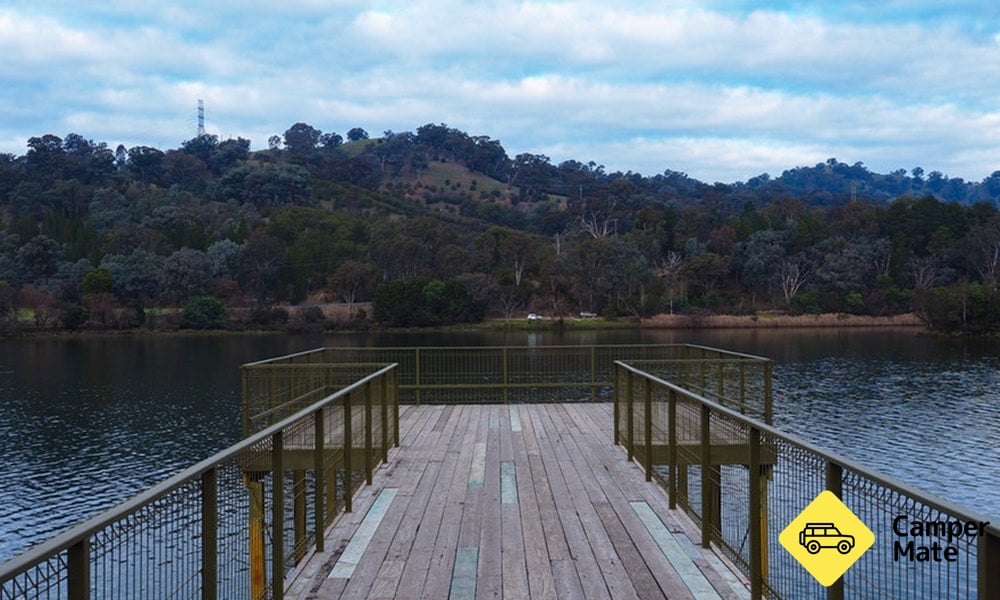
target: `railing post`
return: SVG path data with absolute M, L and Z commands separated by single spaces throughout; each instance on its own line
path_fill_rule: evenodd
M 678 491 L 678 463 L 676 406 L 677 402 L 677 393 L 674 389 L 670 389 L 668 399 L 668 443 L 669 477 L 670 481 L 669 492 L 669 507 L 676 510 Z
M 745 361 L 741 359 L 738 363 L 739 377 L 739 402 L 740 406 L 739 409 L 742 415 L 746 413 L 746 392 Z
M 344 475 L 344 479 L 343 483 L 344 487 L 345 512 L 353 512 L 353 464 L 352 449 L 353 443 L 352 420 L 352 405 L 351 398 L 352 394 L 348 393 L 343 396 L 344 410 L 343 443 Z
M 842 499 L 842 480 L 843 474 L 841 466 L 827 460 L 826 467 L 826 489 Z M 844 596 L 844 584 L 843 575 L 827 588 L 827 600 L 843 600 Z
M 415 402 L 418 407 L 421 403 L 421 375 L 420 352 L 420 348 L 415 348 Z
M 645 415 L 644 424 L 645 458 L 645 477 L 646 481 L 651 481 L 653 472 L 652 415 L 652 387 L 651 382 L 648 377 L 644 377 L 645 386 L 644 395 L 644 411 Z
M 394 433 L 394 446 L 398 448 L 400 443 L 399 424 L 399 404 L 398 400 L 399 380 L 399 370 L 398 366 L 392 370 L 392 386 L 390 387 L 391 391 L 394 415 L 393 421 Z
M 627 423 L 626 427 L 627 445 L 627 458 L 630 462 L 633 458 L 634 436 L 633 393 L 633 371 L 630 369 L 626 371 L 626 407 Z
M 315 544 L 316 552 L 324 552 L 324 531 L 325 527 L 324 494 L 326 471 L 324 467 L 324 449 L 325 439 L 323 409 L 319 409 L 313 413 L 314 417 L 314 434 L 315 438 L 314 449 L 314 510 L 315 532 Z
M 1000 537 L 988 529 L 982 533 L 978 539 L 977 556 L 977 565 L 978 575 L 977 580 L 978 600 L 987 600 L 995 597 L 996 592 L 1000 587 Z
M 365 464 L 366 484 L 372 485 L 373 469 L 373 439 L 372 416 L 372 398 L 373 386 L 371 380 L 365 385 L 364 408 L 365 446 L 364 450 L 365 454 L 364 458 Z
M 703 548 L 710 548 L 711 536 L 711 528 L 714 521 L 713 508 L 713 498 L 711 477 L 710 410 L 707 404 L 701 403 L 701 410 L 701 487 L 702 537 L 701 541 Z
M 249 381 L 249 368 L 244 365 L 241 369 L 241 381 L 242 403 L 243 408 L 241 416 L 241 424 L 244 439 L 250 435 L 250 414 Z
M 218 579 L 217 575 L 218 567 L 218 518 L 217 487 L 217 466 L 204 472 L 201 477 L 201 510 L 202 514 L 201 531 L 202 544 L 201 561 L 201 596 L 202 600 L 215 600 L 217 596 Z
M 613 376 L 614 380 L 613 387 L 613 427 L 614 445 L 620 444 L 620 413 L 621 409 L 620 392 L 620 374 L 621 366 L 616 362 L 613 366 Z
M 718 352 L 717 355 L 718 364 L 717 373 L 717 382 L 716 389 L 719 405 L 725 405 L 725 365 L 722 352 Z
M 772 424 L 773 411 L 772 404 L 772 379 L 773 363 L 769 360 L 764 363 L 764 393 L 765 409 L 764 419 L 766 424 Z
M 596 347 L 592 345 L 590 348 L 590 379 L 591 403 L 596 401 L 597 364 L 596 353 Z
M 88 538 L 76 543 L 68 549 L 67 562 L 67 587 L 69 600 L 90 600 L 90 543 Z
M 383 463 L 388 463 L 388 440 L 389 436 L 388 425 L 388 404 L 389 400 L 388 389 L 388 374 L 383 374 L 380 378 L 380 391 L 381 445 L 381 459 Z
M 277 600 L 283 600 L 284 584 L 284 473 L 283 460 L 284 456 L 283 439 L 283 431 L 278 431 L 272 437 L 272 529 L 271 533 L 272 551 L 272 566 L 271 581 L 272 599 Z
M 294 469 L 293 474 L 293 528 L 294 534 L 293 541 L 293 559 L 297 565 L 304 557 L 306 553 L 306 498 L 305 471 L 301 469 Z
M 762 490 L 760 456 L 760 430 L 752 426 L 749 430 L 749 512 L 750 520 L 749 524 L 750 552 L 749 559 L 751 595 L 751 600 L 758 600 L 763 597 L 763 535 L 761 515 L 762 509 L 761 494 Z
M 505 345 L 502 349 L 502 394 L 504 404 L 509 404 L 508 383 L 509 385 L 508 356 L 508 349 Z

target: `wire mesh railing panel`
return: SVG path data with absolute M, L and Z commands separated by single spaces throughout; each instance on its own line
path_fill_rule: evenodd
M 233 598 L 245 596 L 250 588 L 250 557 L 248 529 L 251 509 L 249 500 L 250 494 L 244 478 L 244 472 L 240 465 L 240 460 L 235 457 L 224 462 L 217 467 L 217 550 L 215 560 L 217 598 Z
M 0 566 L 0 599 L 93 597 L 98 598 L 202 598 L 202 590 L 213 589 L 220 598 L 266 598 L 283 585 L 286 574 L 306 556 L 335 515 L 349 507 L 352 493 L 364 484 L 390 445 L 397 445 L 397 391 L 394 365 L 358 364 L 345 366 L 320 363 L 325 353 L 314 352 L 248 366 L 242 370 L 245 404 L 266 422 L 276 421 L 244 440 L 135 497 Z
M 68 598 L 68 589 L 67 552 L 62 552 L 45 559 L 33 565 L 28 569 L 0 583 L 0 600 L 25 600 L 58 599 Z
M 616 364 L 614 401 L 618 424 L 617 442 L 623 444 L 641 465 L 653 460 L 655 478 L 666 486 L 671 497 L 703 530 L 702 544 L 712 543 L 749 577 L 754 597 L 789 598 L 826 597 L 827 591 L 778 540 L 790 523 L 806 523 L 798 535 L 798 549 L 814 554 L 829 546 L 845 555 L 857 538 L 839 541 L 836 546 L 807 545 L 802 536 L 841 535 L 821 511 L 807 521 L 802 512 L 826 491 L 834 492 L 875 535 L 875 544 L 859 555 L 841 579 L 832 581 L 834 595 L 856 598 L 986 598 L 1000 587 L 1000 533 L 983 518 L 873 472 L 721 404 L 663 378 L 665 363 L 707 390 L 715 373 L 718 395 L 748 394 L 747 365 L 722 363 L 707 350 L 695 350 L 706 355 L 705 366 L 686 360 Z M 768 363 L 762 363 L 765 384 L 770 375 Z M 730 387 L 734 374 L 742 380 L 737 388 Z M 850 518 L 843 526 L 858 533 Z M 769 384 L 762 389 L 764 398 L 770 393 Z M 639 370 L 650 366 L 656 375 Z
M 199 480 L 191 480 L 169 493 L 146 504 L 136 511 L 96 533 L 91 539 L 91 572 L 92 598 L 149 598 L 196 597 L 201 587 L 201 489 Z
M 844 590 L 854 597 L 889 598 L 925 598 L 948 599 L 972 598 L 977 596 L 978 534 L 968 535 L 969 529 L 965 520 L 886 486 L 863 474 L 848 470 L 843 475 L 843 499 L 875 535 L 877 542 L 852 567 L 844 576 Z M 926 553 L 926 560 L 917 560 L 921 553 Z

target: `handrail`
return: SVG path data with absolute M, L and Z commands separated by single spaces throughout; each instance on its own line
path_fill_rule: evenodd
M 823 471 L 812 476 L 826 480 L 825 488 L 840 496 L 846 491 L 862 495 L 869 488 L 881 489 L 878 510 L 892 508 L 892 494 L 904 499 L 900 512 L 919 510 L 920 515 L 935 512 L 963 522 L 986 523 L 974 549 L 966 548 L 968 554 L 976 557 L 977 566 L 970 578 L 976 580 L 981 599 L 1000 588 L 1000 522 L 914 487 L 762 421 L 715 402 L 690 389 L 647 372 L 625 361 L 616 361 L 615 419 L 628 418 L 627 427 L 615 430 L 615 443 L 625 445 L 629 456 L 645 467 L 647 481 L 654 477 L 668 488 L 671 508 L 679 505 L 701 522 L 703 546 L 717 542 L 750 578 L 752 597 L 780 597 L 781 583 L 767 578 L 768 544 L 778 536 L 760 537 L 761 532 L 768 529 L 768 504 L 777 501 L 794 513 L 806 507 L 779 496 L 773 488 L 803 488 L 803 482 L 794 479 L 794 468 L 781 465 L 806 455 L 809 465 L 824 464 Z M 721 497 L 734 490 L 749 507 L 742 541 L 728 538 L 723 521 Z M 692 451 L 700 454 L 700 461 L 681 463 L 678 454 L 678 413 L 682 399 L 689 407 L 687 428 L 694 438 Z M 711 462 L 711 447 L 721 444 L 730 448 L 730 467 L 746 469 L 746 488 L 736 475 L 726 488 L 718 463 Z M 670 435 L 655 442 L 666 447 L 659 461 L 654 460 L 654 389 L 659 399 L 657 405 L 667 404 L 666 418 L 660 409 L 656 430 Z M 689 468 L 694 468 L 701 482 L 701 507 L 686 502 Z M 845 583 L 843 577 L 826 591 L 829 598 L 842 598 Z M 780 486 L 767 486 L 768 479 L 792 477 Z M 806 593 L 800 581 L 788 597 L 796 597 Z M 932 593 L 946 597 L 953 590 L 941 588 Z M 669 468 L 666 478 L 656 470 L 660 464 Z M 845 491 L 847 475 L 857 487 Z M 725 431 L 732 439 L 719 440 Z M 744 551 L 749 536 L 750 549 Z
M 94 535 L 152 505 L 222 466 L 236 463 L 248 452 L 253 452 L 255 447 L 281 437 L 282 433 L 308 420 L 321 421 L 326 419 L 315 418 L 334 406 L 351 407 L 350 399 L 354 394 L 365 393 L 369 402 L 373 383 L 379 381 L 385 383 L 385 378 L 396 371 L 398 365 L 388 364 L 266 428 L 174 475 L 132 498 L 55 536 L 0 564 L 0 586 L 13 580 L 38 565 L 88 542 Z M 398 406 L 394 403 L 395 393 L 391 391 L 388 397 L 380 397 L 380 404 L 392 401 L 397 432 L 391 441 L 398 446 Z M 90 581 L 83 592 L 71 589 L 69 598 L 89 597 Z M 317 447 L 326 444 L 324 436 L 316 436 Z M 72 567 L 66 567 L 70 574 L 65 578 L 73 580 Z M 370 436 L 371 426 L 364 428 L 364 432 Z M 370 479 L 371 464 L 367 464 L 368 478 Z M 344 444 L 352 444 L 353 440 L 345 438 Z M 5 597 L 4 589 L 0 588 L 0 597 Z M 361 411 L 369 416 L 374 411 Z M 317 430 L 321 430 L 321 424 L 316 424 Z M 372 446 L 370 439 L 365 448 Z M 379 425 L 385 430 L 387 423 Z M 71 556 L 66 563 L 74 562 Z M 334 499 L 326 498 L 328 503 Z
M 400 364 L 400 401 L 404 403 L 495 403 L 553 401 L 607 401 L 613 382 L 613 361 L 617 359 L 634 360 L 660 360 L 678 367 L 686 362 L 717 365 L 711 374 L 692 369 L 688 383 L 692 388 L 705 383 L 715 389 L 718 396 L 743 404 L 746 409 L 762 414 L 769 421 L 771 417 L 770 360 L 748 354 L 689 344 L 613 344 L 603 345 L 409 347 L 325 347 L 257 362 L 247 366 L 256 369 L 274 368 L 280 365 L 301 367 L 314 362 L 327 363 L 373 359 Z M 262 407 L 244 407 L 244 414 L 258 412 Z M 747 385 L 742 384 L 743 368 L 747 377 Z M 589 395 L 580 394 L 580 388 L 589 389 Z M 246 400 L 253 394 L 243 394 Z

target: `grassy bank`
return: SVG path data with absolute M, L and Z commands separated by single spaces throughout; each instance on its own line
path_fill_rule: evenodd
M 912 313 L 891 316 L 879 317 L 839 314 L 800 315 L 772 314 L 763 313 L 756 315 L 704 315 L 706 316 L 660 314 L 641 321 L 641 328 L 683 329 L 688 328 L 791 328 L 800 327 L 805 328 L 828 327 L 834 328 L 863 327 L 923 327 L 924 323 Z

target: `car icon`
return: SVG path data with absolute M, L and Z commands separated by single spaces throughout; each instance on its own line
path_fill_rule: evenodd
M 841 533 L 833 523 L 807 523 L 799 535 L 799 543 L 811 554 L 817 554 L 822 548 L 836 548 L 840 554 L 848 554 L 853 548 L 855 544 L 854 536 Z

